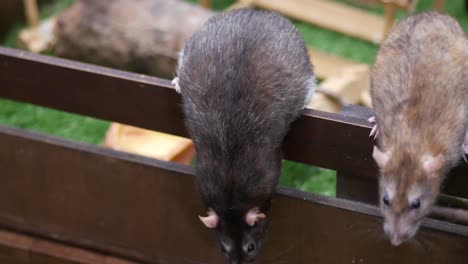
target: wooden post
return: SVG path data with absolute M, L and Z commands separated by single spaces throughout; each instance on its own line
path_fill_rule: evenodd
M 384 39 L 391 30 L 395 22 L 395 18 L 396 6 L 392 3 L 388 3 L 384 5 L 385 20 L 384 25 L 384 34 L 382 39 Z
M 434 0 L 434 7 L 437 11 L 442 12 L 443 12 L 444 6 L 444 0 Z
M 211 6 L 211 0 L 200 0 L 200 5 L 206 8 L 211 8 L 212 4 Z
M 37 27 L 39 24 L 39 14 L 37 2 L 36 0 L 23 0 L 25 10 L 25 14 L 28 21 L 29 26 L 33 27 Z

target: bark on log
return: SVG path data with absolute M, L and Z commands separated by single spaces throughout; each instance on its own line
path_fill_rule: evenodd
M 81 61 L 168 78 L 173 78 L 178 52 L 186 41 L 214 12 L 196 5 L 177 0 L 78 0 L 73 6 L 61 14 L 55 29 L 57 40 L 55 50 L 59 56 Z

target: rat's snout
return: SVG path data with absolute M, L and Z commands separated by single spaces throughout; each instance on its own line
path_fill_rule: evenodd
M 397 223 L 393 224 L 389 223 L 390 222 L 385 222 L 384 226 L 384 230 L 387 236 L 390 240 L 392 245 L 394 246 L 398 246 L 412 237 L 413 233 L 410 228 L 409 228 Z
M 405 234 L 394 233 L 392 237 L 391 238 L 391 244 L 394 246 L 398 246 L 404 242 L 409 238 L 409 236 Z

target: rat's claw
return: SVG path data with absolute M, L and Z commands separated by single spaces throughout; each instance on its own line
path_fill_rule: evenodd
M 373 137 L 372 136 L 374 137 L 374 140 L 377 136 L 379 132 L 378 129 L 377 125 L 374 125 L 369 135 L 369 137 Z
M 375 116 L 370 117 L 367 121 L 370 123 L 374 124 L 374 125 L 369 135 L 369 137 L 374 137 L 374 141 L 376 139 L 379 133 L 379 131 L 376 123 Z
M 180 93 L 179 79 L 180 78 L 176 77 L 171 81 L 171 84 L 175 86 L 175 89 L 177 93 Z

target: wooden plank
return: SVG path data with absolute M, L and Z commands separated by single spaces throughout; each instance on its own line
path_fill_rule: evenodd
M 140 128 L 116 123 L 112 123 L 106 133 L 103 144 L 105 146 L 117 150 L 145 156 L 148 157 L 167 161 L 178 162 L 183 164 L 190 165 L 195 153 L 195 149 L 192 141 L 189 139 L 163 133 Z
M 317 77 L 324 80 L 320 85 L 320 89 L 341 99 L 340 101 L 333 100 L 325 94 L 318 92 L 313 96 L 307 107 L 313 109 L 329 112 L 338 113 L 344 104 L 356 104 L 360 102 L 363 93 L 369 90 L 369 79 L 370 67 L 365 64 L 361 64 L 312 49 L 309 49 L 309 55 L 314 65 L 314 70 Z
M 211 8 L 212 5 L 211 0 L 200 0 L 200 5 L 206 8 Z
M 2 183 L 0 187 L 0 225 L 65 243 L 150 263 L 221 263 L 222 259 L 211 232 L 200 223 L 196 216 L 203 211 L 193 184 L 192 170 L 188 167 L 126 154 L 102 148 L 52 138 L 10 128 L 0 127 L 0 165 L 2 169 Z M 424 245 L 409 243 L 396 248 L 383 238 L 381 220 L 375 207 L 339 199 L 324 197 L 292 190 L 280 188 L 273 203 L 269 236 L 261 257 L 263 263 L 389 263 L 464 263 L 468 257 L 468 227 L 430 219 L 425 222 L 418 236 L 421 241 L 428 241 L 435 246 L 427 250 Z
M 32 54 L 28 52 L 0 47 L 0 97 L 31 103 L 108 120 L 117 121 L 121 123 L 182 136 L 187 136 L 184 124 L 180 122 L 183 117 L 180 107 L 181 100 L 168 80 L 101 67 L 67 60 Z
M 180 107 L 182 101 L 168 80 L 141 75 L 60 59 L 48 57 L 10 49 L 0 48 L 0 97 L 25 102 L 127 124 L 171 134 L 188 137 L 183 121 L 183 114 Z M 284 143 L 283 148 L 286 159 L 314 165 L 335 170 L 351 171 L 361 177 L 375 178 L 377 171 L 371 155 L 373 141 L 368 137 L 371 126 L 366 120 L 372 114 L 369 108 L 353 108 L 340 114 L 329 113 L 305 109 L 302 115 L 293 125 Z M 468 186 L 468 178 L 455 175 L 458 186 L 446 185 L 446 193 L 451 194 L 451 188 L 456 189 L 457 194 L 463 193 L 463 197 L 468 198 L 468 190 L 461 191 L 459 186 Z M 462 163 L 461 171 L 468 175 L 468 167 Z
M 360 202 L 370 204 L 377 205 L 379 204 L 378 193 L 378 187 L 377 180 L 375 179 L 361 177 L 351 172 L 341 171 L 337 171 L 336 175 L 337 179 L 336 190 L 336 197 Z
M 384 28 L 384 34 L 385 36 L 390 33 L 390 32 L 394 25 L 396 20 L 396 10 L 397 8 L 395 4 L 391 3 L 386 3 L 384 6 L 384 13 L 385 21 Z
M 350 67 L 353 67 L 359 65 L 366 65 L 349 60 L 319 51 L 315 49 L 309 48 L 309 55 L 314 66 L 314 70 L 316 75 L 319 79 L 326 79 L 331 77 Z
M 253 5 L 266 9 L 272 10 L 283 14 L 292 18 L 296 19 L 355 37 L 375 43 L 379 43 L 383 40 L 385 24 L 383 17 L 368 12 L 364 10 L 345 5 L 334 1 L 324 0 L 291 0 L 287 1 L 279 0 L 255 0 Z
M 226 7 L 226 11 L 233 10 L 233 9 L 246 8 L 253 7 L 253 1 L 255 0 L 238 0 L 227 8 Z
M 400 9 L 408 11 L 413 11 L 415 7 L 417 4 L 418 0 L 359 0 L 357 1 L 362 1 L 368 4 L 391 4 Z
M 41 22 L 38 25 L 38 26 L 26 28 L 20 31 L 17 41 L 18 46 L 26 50 L 36 53 L 38 53 L 46 51 L 50 51 L 55 43 L 56 37 L 54 31 L 57 21 L 57 17 L 51 17 Z
M 379 203 L 376 198 L 378 191 L 377 178 L 367 177 L 361 173 L 357 173 L 356 170 L 337 169 L 337 197 L 344 198 L 367 203 L 375 204 Z M 466 164 L 462 162 L 452 170 L 442 186 L 442 192 L 455 196 L 458 196 L 467 198 L 466 178 Z M 354 105 L 343 107 L 342 114 L 349 117 L 358 117 L 364 119 L 369 118 L 373 114 L 368 110 L 370 108 Z M 377 176 L 376 165 L 373 165 L 373 172 Z
M 181 101 L 179 96 L 175 91 L 169 81 L 142 75 L 113 70 L 106 68 L 38 55 L 16 50 L 0 48 L 0 85 L 0 97 L 26 102 L 75 113 L 81 114 L 181 136 L 188 136 L 183 123 L 183 115 L 180 107 Z M 372 175 L 373 164 L 369 162 L 371 147 L 368 135 L 370 126 L 364 118 L 349 118 L 345 116 L 310 110 L 305 110 L 302 118 L 298 120 L 295 127 L 309 130 L 299 133 L 294 131 L 286 142 L 286 157 L 290 159 L 334 169 L 344 167 L 368 175 Z M 333 131 L 348 130 L 348 135 L 338 133 L 332 137 L 326 129 L 315 129 L 318 125 L 324 124 Z M 337 148 L 340 144 L 348 144 L 345 152 Z M 355 144 L 348 145 L 349 138 L 354 138 Z M 318 143 L 310 133 L 321 139 Z M 319 147 L 322 154 L 317 156 Z M 119 96 L 108 96 L 114 94 Z
M 136 264 L 136 262 L 132 262 L 124 259 L 102 254 L 88 250 L 75 247 L 19 233 L 0 229 L 0 263 L 8 263 L 37 264 L 41 263 L 48 264 L 118 264 Z
M 35 27 L 39 25 L 39 12 L 38 7 L 37 0 L 23 0 L 23 3 L 25 10 L 26 17 L 28 21 L 29 26 L 31 27 Z
M 434 7 L 437 11 L 442 12 L 444 11 L 444 2 L 446 1 L 442 0 L 434 0 Z
M 357 64 L 342 69 L 334 75 L 326 79 L 320 84 L 320 88 L 330 94 L 335 95 L 342 100 L 344 105 L 351 104 L 357 104 L 360 102 L 362 93 L 369 90 L 370 70 L 368 65 L 361 64 Z M 341 109 L 341 106 L 335 107 L 321 108 L 324 104 L 324 94 L 317 93 L 312 98 L 307 107 L 313 109 L 338 113 Z M 339 105 L 336 102 L 335 105 Z

